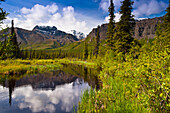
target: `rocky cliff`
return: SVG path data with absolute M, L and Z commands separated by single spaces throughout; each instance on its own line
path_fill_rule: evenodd
M 133 37 L 139 39 L 146 38 L 153 39 L 155 35 L 156 28 L 159 22 L 163 22 L 161 21 L 162 17 L 157 17 L 155 18 L 149 19 L 139 20 L 141 21 L 136 21 L 136 24 L 135 24 Z M 101 39 L 101 40 L 104 39 L 106 39 L 106 35 L 108 26 L 108 24 L 105 24 L 101 25 L 101 26 L 99 30 Z M 97 29 L 98 28 L 94 28 L 87 36 L 88 37 L 92 37 L 90 38 L 96 37 Z
M 162 22 L 162 17 L 158 17 L 150 19 L 146 19 L 139 21 L 137 21 L 135 27 L 135 32 L 134 37 L 138 39 L 146 38 L 153 39 L 155 35 L 156 28 L 159 22 Z

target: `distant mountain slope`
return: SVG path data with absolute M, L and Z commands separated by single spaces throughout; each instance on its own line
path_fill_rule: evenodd
M 71 34 L 66 33 L 62 31 L 58 30 L 57 29 L 54 25 L 53 27 L 47 26 L 35 26 L 32 31 L 27 30 L 20 28 L 15 28 L 15 32 L 17 37 L 18 43 L 21 43 L 21 47 L 25 49 L 27 48 L 28 49 L 32 48 L 33 49 L 50 49 L 60 47 L 74 42 L 80 40 L 75 37 L 77 36 L 74 36 Z M 7 31 L 10 32 L 10 29 Z
M 27 48 L 28 49 L 32 48 L 33 49 L 54 49 L 60 47 L 65 50 L 76 49 L 83 48 L 83 44 L 81 42 L 85 40 L 88 40 L 88 42 L 94 41 L 94 39 L 92 38 L 96 37 L 97 32 L 97 28 L 93 28 L 91 32 L 86 36 L 89 38 L 83 38 L 84 36 L 84 34 L 76 31 L 74 30 L 70 31 L 71 34 L 58 30 L 54 25 L 53 27 L 47 26 L 35 26 L 32 31 L 27 30 L 19 28 L 15 28 L 15 30 L 18 40 L 19 44 L 21 41 L 21 47 L 25 49 Z M 155 17 L 157 18 L 147 19 L 136 21 L 136 26 L 135 24 L 133 36 L 134 37 L 138 39 L 147 38 L 152 39 L 154 38 L 156 29 L 158 22 L 162 22 L 162 17 Z M 102 24 L 99 30 L 100 34 L 100 38 L 101 40 L 105 40 L 108 26 L 108 24 Z M 82 39 L 82 38 L 84 39 L 79 41 L 79 39 Z M 10 29 L 7 31 L 10 32 Z M 77 43 L 72 43 L 75 42 Z
M 140 20 L 136 21 L 136 23 L 134 29 L 133 37 L 139 39 L 146 38 L 153 39 L 155 35 L 156 28 L 159 22 L 162 22 L 162 18 L 164 17 L 156 17 L 156 18 Z M 77 42 L 71 43 L 70 45 L 64 46 L 60 49 L 67 51 L 69 50 L 70 51 L 79 51 L 79 52 L 83 51 L 84 47 L 84 43 L 82 42 L 87 41 L 89 45 L 89 49 L 94 49 L 93 47 L 95 43 L 95 39 L 94 39 L 96 36 L 97 32 L 97 28 L 93 28 L 91 32 L 86 36 L 88 37 L 84 39 Z M 100 44 L 104 44 L 105 39 L 106 40 L 108 24 L 102 24 L 99 29 L 100 39 L 101 40 Z
M 139 39 L 146 38 L 153 39 L 155 35 L 155 33 L 158 22 L 161 22 L 162 17 L 155 17 L 157 18 L 147 19 L 136 21 L 136 23 L 134 29 L 134 33 L 133 37 Z M 106 35 L 108 26 L 108 24 L 105 24 L 101 25 L 101 26 L 99 30 L 101 39 L 101 40 L 104 39 L 106 39 Z M 97 32 L 97 28 L 94 28 L 87 36 L 88 37 L 92 37 L 90 38 L 96 37 Z

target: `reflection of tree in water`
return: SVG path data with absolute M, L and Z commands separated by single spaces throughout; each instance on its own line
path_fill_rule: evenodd
M 88 77 L 87 75 L 88 71 L 87 72 L 87 67 L 84 67 L 84 80 L 87 81 Z
M 12 92 L 14 91 L 15 83 L 16 81 L 13 79 L 9 80 L 8 79 L 9 91 L 9 103 L 11 107 L 12 99 Z
M 85 66 L 81 65 L 69 64 L 64 64 L 62 70 L 66 73 L 67 73 L 71 75 L 78 76 L 76 77 L 84 79 L 85 82 L 89 82 L 87 83 L 94 88 L 99 89 L 100 87 L 100 80 L 98 79 L 98 75 L 100 71 L 100 70 L 95 69 L 93 68 L 89 68 Z
M 9 91 L 9 104 L 11 107 L 12 99 L 12 92 L 13 92 L 15 87 L 16 81 L 15 79 L 11 79 L 7 80 L 6 77 L 5 78 L 1 83 L 2 86 L 4 87 L 8 87 Z

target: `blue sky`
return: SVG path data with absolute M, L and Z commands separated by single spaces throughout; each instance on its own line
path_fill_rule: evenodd
M 35 25 L 44 25 L 55 26 L 59 29 L 67 32 L 74 29 L 75 30 L 83 32 L 87 35 L 92 29 L 92 28 L 107 22 L 108 20 L 108 14 L 109 0 L 6 0 L 5 2 L 1 2 L 0 8 L 1 7 L 9 13 L 8 17 L 6 21 L 4 21 L 5 24 L 9 24 L 10 20 L 14 19 L 16 28 L 17 27 L 19 27 L 31 30 Z M 163 11 L 167 8 L 169 1 L 170 0 L 134 0 L 134 3 L 133 8 L 134 6 L 133 13 L 136 18 L 150 18 L 162 16 L 167 12 Z M 120 15 L 118 12 L 121 5 L 120 1 L 124 1 L 122 0 L 113 0 L 115 5 L 115 12 L 116 18 L 114 19 L 118 22 Z

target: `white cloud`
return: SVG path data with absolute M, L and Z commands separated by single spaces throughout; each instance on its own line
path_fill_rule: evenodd
M 9 22 L 9 20 L 10 20 L 14 19 L 15 27 L 18 27 L 30 30 L 32 30 L 34 26 L 38 25 L 47 26 L 55 26 L 60 30 L 67 32 L 67 31 L 74 30 L 82 32 L 86 34 L 87 34 L 95 27 L 100 23 L 102 23 L 102 21 L 98 20 L 82 15 L 75 12 L 73 7 L 72 6 L 64 7 L 62 11 L 60 12 L 59 13 L 58 7 L 55 3 L 54 4 L 45 6 L 37 4 L 31 8 L 25 8 L 25 7 L 20 10 L 20 14 L 15 17 L 10 17 L 10 16 L 3 22 L 6 24 L 8 24 L 8 26 L 11 26 Z
M 89 87 L 87 83 L 85 83 L 82 85 L 77 85 L 73 86 L 73 83 L 69 83 L 64 85 L 56 86 L 55 90 L 47 90 L 49 91 L 43 90 L 38 90 L 34 91 L 31 86 L 23 87 L 21 87 L 17 89 L 13 92 L 13 101 L 17 101 L 19 97 L 20 102 L 18 105 L 20 109 L 28 108 L 34 112 L 49 112 L 51 113 L 56 112 L 56 107 L 57 103 L 59 108 L 60 107 L 62 111 L 69 112 L 72 110 L 74 104 L 76 106 L 80 98 L 80 95 L 82 95 L 82 91 L 83 91 Z M 22 97 L 24 98 L 21 98 Z
M 138 18 L 138 17 L 149 16 L 153 14 L 159 14 L 163 11 L 165 10 L 168 5 L 169 4 L 164 3 L 166 2 L 155 0 L 134 0 L 133 10 L 133 14 Z M 110 4 L 110 0 L 101 0 L 100 5 L 100 7 L 103 11 L 108 12 L 108 8 Z M 121 1 L 124 1 L 122 0 L 113 0 L 115 8 L 115 12 L 118 12 L 122 4 L 121 5 Z
M 8 93 L 9 89 L 8 88 L 4 88 L 4 87 L 0 85 L 0 101 L 2 101 L 8 99 L 8 96 L 5 95 Z
M 142 0 L 138 1 L 133 2 L 135 3 L 134 6 L 134 8 L 135 8 L 133 12 L 136 17 L 141 17 L 146 15 L 147 16 L 154 14 L 158 14 L 165 10 L 167 6 L 167 4 L 162 1 L 152 0 Z
M 115 22 L 119 22 L 120 20 L 121 14 L 119 13 L 115 13 L 115 19 L 114 17 Z M 108 17 L 105 17 L 105 22 L 107 22 L 108 24 L 110 16 L 106 16 Z
M 14 17 L 9 16 L 4 22 L 5 24 L 9 24 L 7 25 L 11 27 L 10 20 L 14 19 L 15 25 L 15 27 L 18 27 L 30 30 L 32 30 L 34 26 L 38 25 L 47 26 L 55 26 L 60 30 L 67 32 L 73 30 L 79 31 L 84 33 L 87 35 L 92 29 L 98 25 L 102 24 L 104 21 L 107 22 L 109 17 L 104 17 L 106 18 L 102 20 L 101 18 L 95 18 L 78 13 L 74 10 L 74 7 L 70 6 L 65 7 L 61 10 L 54 2 L 54 4 L 45 6 L 37 4 L 32 7 L 33 8 L 28 8 L 24 7 L 19 11 L 20 13 Z M 166 9 L 167 5 L 167 4 L 162 1 L 152 0 L 135 0 L 134 3 L 133 7 L 134 7 L 133 13 L 137 19 L 138 18 L 148 16 L 148 17 L 153 14 L 158 14 Z M 115 7 L 115 11 L 116 19 L 115 17 L 116 22 L 119 20 L 120 16 L 118 13 L 118 11 L 121 5 L 121 1 L 124 1 L 122 0 L 113 0 Z M 108 8 L 110 3 L 110 0 L 100 0 L 100 7 L 103 11 L 108 12 Z M 98 0 L 94 0 L 95 3 Z M 4 24 L 2 27 L 6 27 Z
M 53 113 L 58 111 L 56 110 L 60 110 L 63 112 L 71 112 L 72 109 L 74 104 L 76 106 L 80 99 L 80 97 L 85 89 L 89 89 L 90 88 L 88 84 L 88 83 L 79 84 L 79 80 L 81 80 L 82 79 L 78 79 L 74 82 L 62 85 L 58 85 L 54 90 L 37 90 L 33 89 L 31 85 L 23 86 L 15 88 L 15 89 L 12 95 L 12 100 L 14 104 L 15 102 L 17 106 L 13 106 L 18 108 L 17 109 L 23 110 L 24 109 L 28 109 L 32 111 L 33 112 L 44 112 Z M 9 94 L 9 89 L 7 88 L 3 88 L 0 84 L 0 101 L 8 101 L 9 97 L 8 92 Z M 7 111 L 9 112 L 16 112 L 12 108 Z M 72 84 L 75 83 L 74 85 Z M 5 105 L 2 107 L 4 107 Z
M 108 9 L 110 5 L 110 0 L 101 0 L 100 4 L 100 8 L 106 12 L 108 12 Z M 124 1 L 122 0 L 113 0 L 113 1 L 115 8 L 116 13 L 117 12 L 121 5 L 121 1 Z
M 101 0 L 100 4 L 100 8 L 106 12 L 108 11 L 109 4 L 109 0 Z

